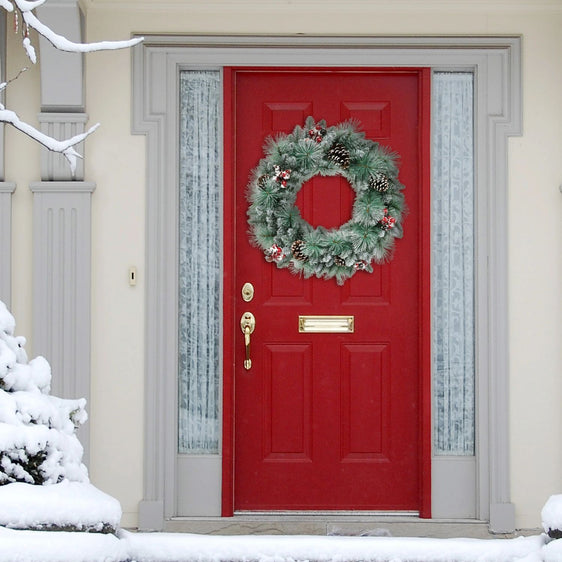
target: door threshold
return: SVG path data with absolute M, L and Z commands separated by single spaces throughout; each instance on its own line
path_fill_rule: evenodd
M 457 537 L 474 538 L 491 538 L 487 522 L 473 519 L 422 519 L 414 515 L 406 515 L 402 512 L 375 514 L 360 512 L 337 514 L 322 512 L 297 515 L 293 512 L 287 515 L 268 512 L 264 515 L 246 512 L 237 512 L 233 517 L 193 516 L 171 518 L 165 521 L 163 531 L 170 532 L 221 535 L 282 535 L 369 536 L 420 537 L 447 538 Z

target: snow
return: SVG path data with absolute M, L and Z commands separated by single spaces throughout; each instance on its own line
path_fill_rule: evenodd
M 80 530 L 94 530 L 101 531 L 104 523 L 110 526 L 114 529 L 118 528 L 122 513 L 120 504 L 117 500 L 101 491 L 89 483 L 63 481 L 57 484 L 40 486 L 18 482 L 0 486 L 0 525 L 15 529 L 54 527 L 64 528 L 72 525 Z
M 40 356 L 29 362 L 24 347 L 26 341 L 24 337 L 15 335 L 15 320 L 4 304 L 0 300 L 0 485 L 18 481 L 33 484 L 55 484 L 64 480 L 88 483 L 87 468 L 82 464 L 83 448 L 75 434 L 76 428 L 87 420 L 84 399 L 68 400 L 49 395 L 51 382 L 51 368 L 46 359 Z
M 369 537 L 271 536 L 212 536 L 160 533 L 135 533 L 120 531 L 117 536 L 85 533 L 15 531 L 0 528 L 0 562 L 126 562 L 249 562 L 294 562 L 299 561 L 322 562 L 342 562 L 359 560 L 366 562 L 560 562 L 562 554 L 562 541 L 555 541 L 549 544 L 545 535 L 512 539 L 448 539 Z
M 562 540 L 554 540 L 548 544 L 542 549 L 542 553 L 543 557 L 541 562 L 562 562 Z
M 558 494 L 550 496 L 550 497 L 545 504 L 541 512 L 541 517 L 543 528 L 547 533 L 551 530 L 558 530 L 562 531 L 562 494 Z M 562 560 L 561 556 L 560 560 Z
M 6 306 L 4 302 L 0 301 L 0 334 L 4 334 L 6 336 L 13 336 L 15 329 L 15 319 L 9 311 Z
M 126 551 L 128 545 L 113 535 L 91 533 L 18 531 L 0 527 L 0 562 L 124 562 L 128 560 Z
M 37 56 L 34 48 L 31 44 L 29 37 L 25 37 L 23 41 L 23 46 L 28 56 L 28 57 L 33 64 L 36 64 L 37 60 Z
M 539 553 L 545 541 L 543 536 L 509 539 L 480 540 L 476 539 L 441 539 L 419 538 L 365 537 L 271 536 L 216 536 L 165 534 L 138 534 L 122 532 L 122 536 L 129 544 L 128 553 L 135 562 L 165 562 L 202 561 L 217 562 L 257 560 L 271 562 L 289 562 L 298 560 L 341 562 L 352 560 L 384 562 L 416 561 L 447 562 L 507 562 L 521 560 L 531 555 Z

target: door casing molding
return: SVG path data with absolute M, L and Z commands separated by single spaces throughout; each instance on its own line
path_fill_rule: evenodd
M 509 373 L 507 292 L 507 145 L 508 137 L 521 134 L 521 37 L 412 37 L 244 36 L 148 36 L 142 45 L 133 50 L 132 133 L 146 135 L 146 272 L 145 339 L 152 344 L 145 347 L 145 426 L 143 499 L 139 506 L 139 528 L 162 530 L 165 520 L 177 515 L 177 489 L 179 476 L 177 466 L 177 297 L 178 75 L 181 70 L 196 68 L 220 69 L 224 66 L 428 66 L 441 71 L 473 71 L 475 76 L 475 173 L 476 319 L 477 451 L 474 468 L 476 519 L 489 521 L 491 532 L 509 532 L 515 528 L 515 510 L 510 498 L 509 446 Z M 441 477 L 456 466 L 454 458 L 433 457 Z M 440 517 L 439 498 L 447 496 L 434 491 L 433 517 Z

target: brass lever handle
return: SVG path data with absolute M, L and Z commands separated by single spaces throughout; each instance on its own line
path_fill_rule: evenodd
M 240 321 L 240 325 L 241 329 L 244 334 L 245 349 L 245 353 L 244 368 L 247 370 L 251 369 L 252 362 L 250 356 L 250 335 L 254 332 L 255 326 L 255 319 L 254 315 L 250 312 L 244 312 L 242 316 Z

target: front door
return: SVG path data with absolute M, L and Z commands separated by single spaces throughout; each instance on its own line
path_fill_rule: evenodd
M 426 461 L 429 448 L 427 348 L 428 281 L 428 142 L 429 72 L 425 69 L 243 69 L 226 69 L 225 94 L 227 146 L 225 184 L 232 194 L 234 225 L 226 215 L 225 226 L 235 236 L 227 246 L 232 249 L 232 296 L 225 287 L 225 303 L 235 311 L 224 314 L 231 324 L 224 342 L 232 342 L 233 373 L 225 369 L 225 387 L 232 388 L 233 406 L 224 408 L 227 416 L 232 410 L 233 444 L 225 443 L 227 464 L 232 457 L 233 488 L 224 486 L 235 511 L 333 510 L 416 511 L 428 514 L 429 480 Z M 263 156 L 263 146 L 268 136 L 291 132 L 297 124 L 303 126 L 307 117 L 326 120 L 328 127 L 353 118 L 366 136 L 397 153 L 407 209 L 403 238 L 397 241 L 391 261 L 374 267 L 373 273 L 359 271 L 340 287 L 334 279 L 304 278 L 265 260 L 263 252 L 250 244 L 248 233 L 246 187 L 252 170 Z M 316 177 L 303 185 L 296 200 L 303 216 L 309 223 L 335 229 L 349 220 L 355 193 L 342 177 Z M 312 333 L 299 331 L 299 316 L 352 317 L 355 331 L 344 333 Z M 251 368 L 245 368 L 246 353 L 245 340 L 238 322 L 247 311 L 256 318 L 250 346 Z M 253 298 L 245 302 L 241 289 L 247 283 L 253 284 Z

